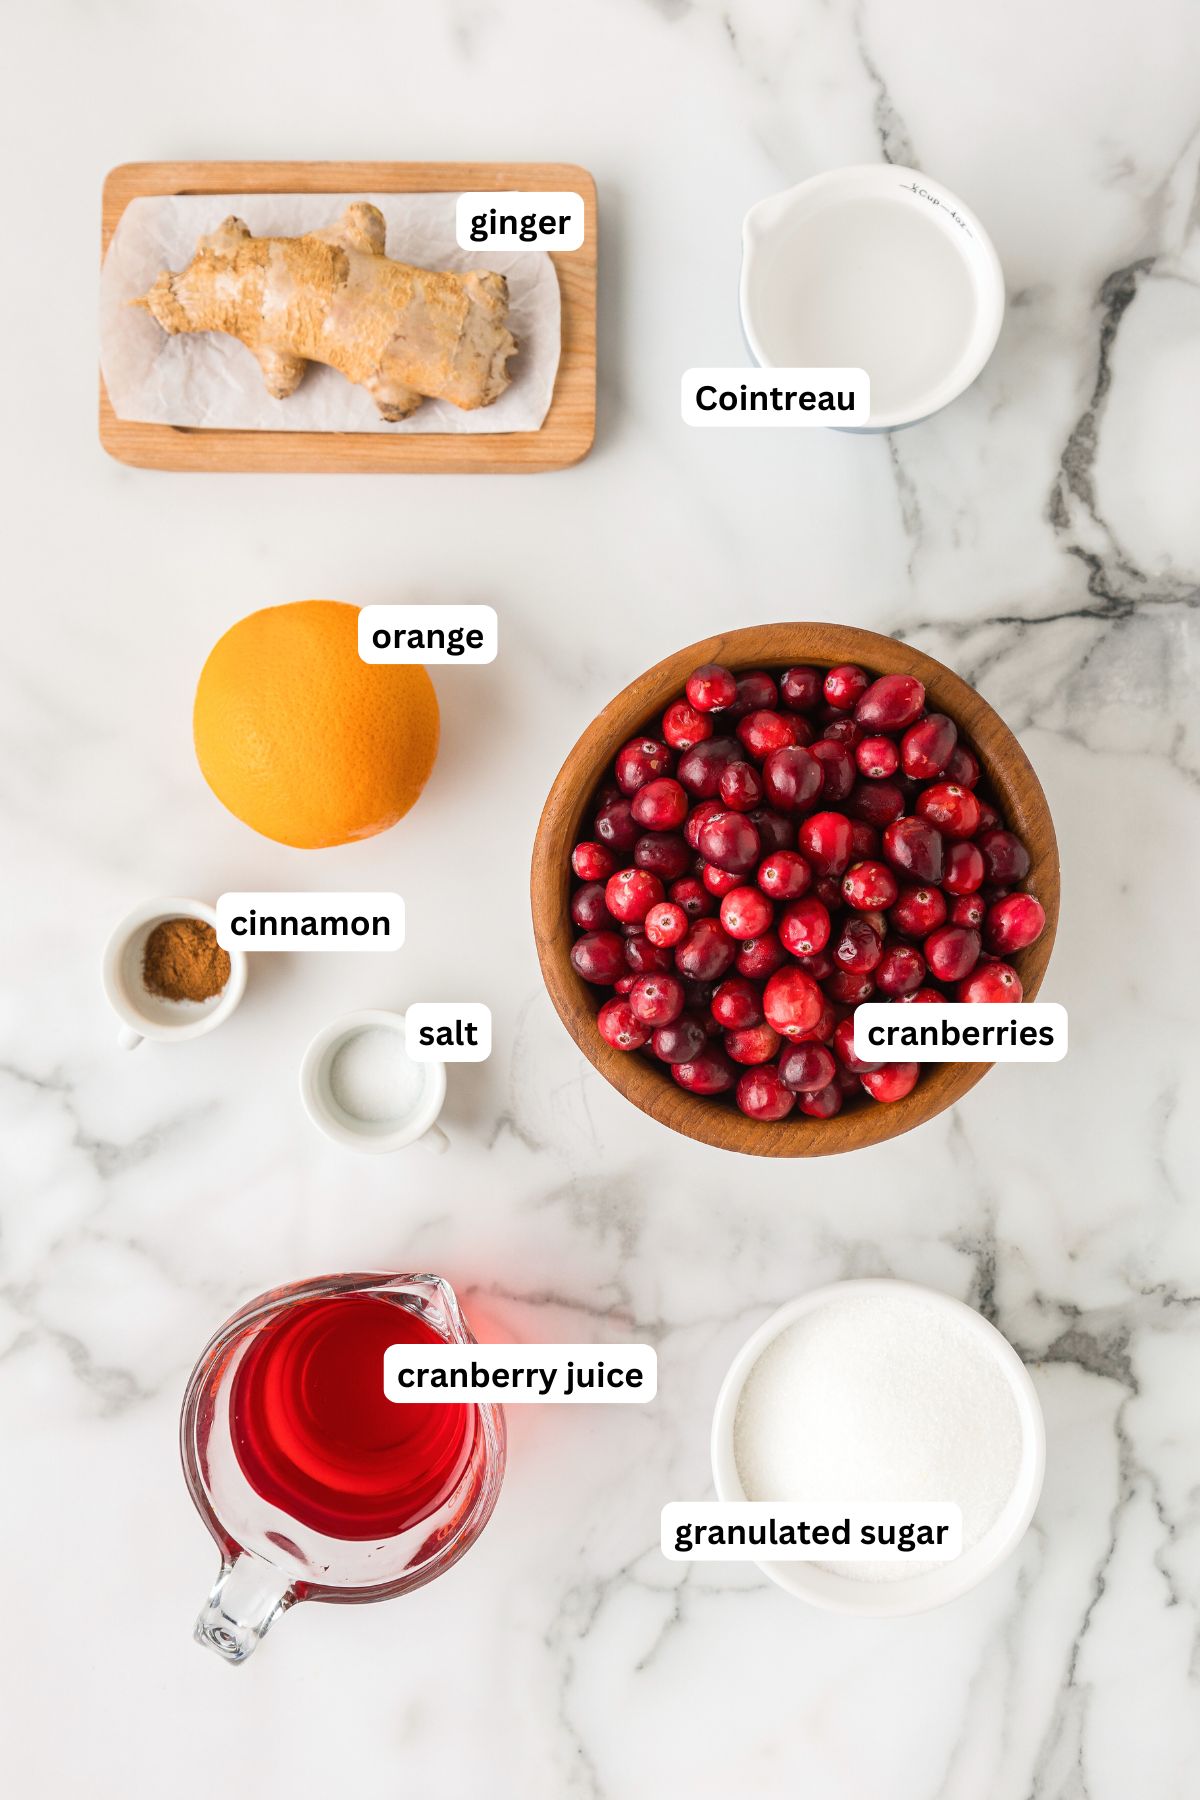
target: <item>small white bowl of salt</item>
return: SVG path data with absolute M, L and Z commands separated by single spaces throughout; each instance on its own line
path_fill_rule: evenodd
M 1011 1345 L 980 1313 L 943 1293 L 890 1278 L 843 1281 L 811 1291 L 780 1308 L 745 1343 L 728 1371 L 715 1407 L 711 1446 L 715 1487 L 721 1502 L 766 1501 L 791 1509 L 842 1509 L 860 1519 L 879 1507 L 881 1517 L 897 1508 L 956 1507 L 961 1515 L 961 1549 L 949 1560 L 913 1554 L 851 1560 L 762 1560 L 762 1571 L 790 1593 L 826 1610 L 877 1617 L 912 1615 L 943 1604 L 979 1585 L 1014 1551 L 1029 1526 L 1040 1494 L 1045 1466 L 1045 1426 L 1032 1379 Z
M 310 1119 L 331 1140 L 353 1150 L 377 1153 L 396 1151 L 418 1141 L 430 1150 L 445 1151 L 449 1140 L 436 1122 L 446 1096 L 446 1072 L 443 1062 L 413 1060 L 406 1051 L 405 1014 L 381 1010 L 361 1010 L 332 1022 L 316 1035 L 306 1050 L 300 1070 L 300 1096 Z

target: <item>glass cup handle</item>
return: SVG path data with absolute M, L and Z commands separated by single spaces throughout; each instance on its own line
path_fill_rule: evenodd
M 226 1560 L 205 1605 L 197 1619 L 193 1635 L 197 1642 L 212 1649 L 230 1663 L 239 1664 L 251 1654 L 275 1620 L 293 1604 L 297 1597 L 289 1579 L 273 1566 L 249 1552 L 241 1552 L 232 1561 Z

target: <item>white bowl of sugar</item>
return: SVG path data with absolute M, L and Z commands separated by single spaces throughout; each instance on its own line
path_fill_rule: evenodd
M 728 1371 L 715 1405 L 711 1450 L 718 1499 L 844 1505 L 952 1503 L 961 1507 L 962 1553 L 952 1561 L 761 1562 L 762 1571 L 788 1592 L 827 1610 L 878 1617 L 911 1615 L 944 1604 L 977 1586 L 1009 1556 L 1026 1532 L 1040 1495 L 1045 1467 L 1045 1425 L 1031 1377 L 1008 1341 L 974 1309 L 933 1290 L 888 1278 L 845 1281 L 814 1290 L 779 1309 L 747 1340 Z
M 754 205 L 744 219 L 740 304 L 744 334 L 755 360 L 763 367 L 852 367 L 865 369 L 871 381 L 869 423 L 843 429 L 876 432 L 913 424 L 944 408 L 974 381 L 992 353 L 1002 324 L 1005 296 L 1003 274 L 993 243 L 972 210 L 941 184 L 913 170 L 881 162 L 828 171 Z

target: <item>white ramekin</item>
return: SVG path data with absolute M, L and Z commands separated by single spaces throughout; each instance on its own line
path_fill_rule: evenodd
M 1020 1468 L 1012 1496 L 987 1535 L 952 1562 L 934 1565 L 908 1577 L 884 1582 L 859 1580 L 837 1573 L 835 1566 L 806 1562 L 763 1562 L 758 1565 L 769 1578 L 793 1595 L 825 1610 L 871 1617 L 908 1616 L 935 1608 L 968 1592 L 988 1577 L 1015 1549 L 1030 1524 L 1042 1487 L 1045 1464 L 1045 1430 L 1041 1408 L 1029 1373 L 1007 1340 L 979 1313 L 954 1298 L 919 1285 L 887 1279 L 864 1279 L 834 1283 L 808 1292 L 778 1309 L 745 1343 L 734 1358 L 717 1397 L 711 1433 L 712 1468 L 718 1499 L 729 1503 L 746 1501 L 734 1457 L 734 1420 L 743 1388 L 751 1370 L 770 1343 L 797 1319 L 845 1298 L 901 1293 L 917 1296 L 973 1333 L 1007 1379 L 1019 1415 L 1022 1445 Z

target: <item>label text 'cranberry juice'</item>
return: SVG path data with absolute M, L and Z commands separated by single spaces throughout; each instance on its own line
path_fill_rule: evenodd
M 478 1420 L 472 1405 L 395 1405 L 384 1396 L 383 1357 L 389 1344 L 431 1345 L 445 1341 L 411 1310 L 375 1293 L 349 1293 L 305 1300 L 276 1318 L 253 1340 L 236 1373 L 230 1400 L 233 1446 L 244 1476 L 257 1493 L 295 1520 L 330 1537 L 353 1541 L 393 1536 L 425 1520 L 450 1498 L 469 1460 Z

